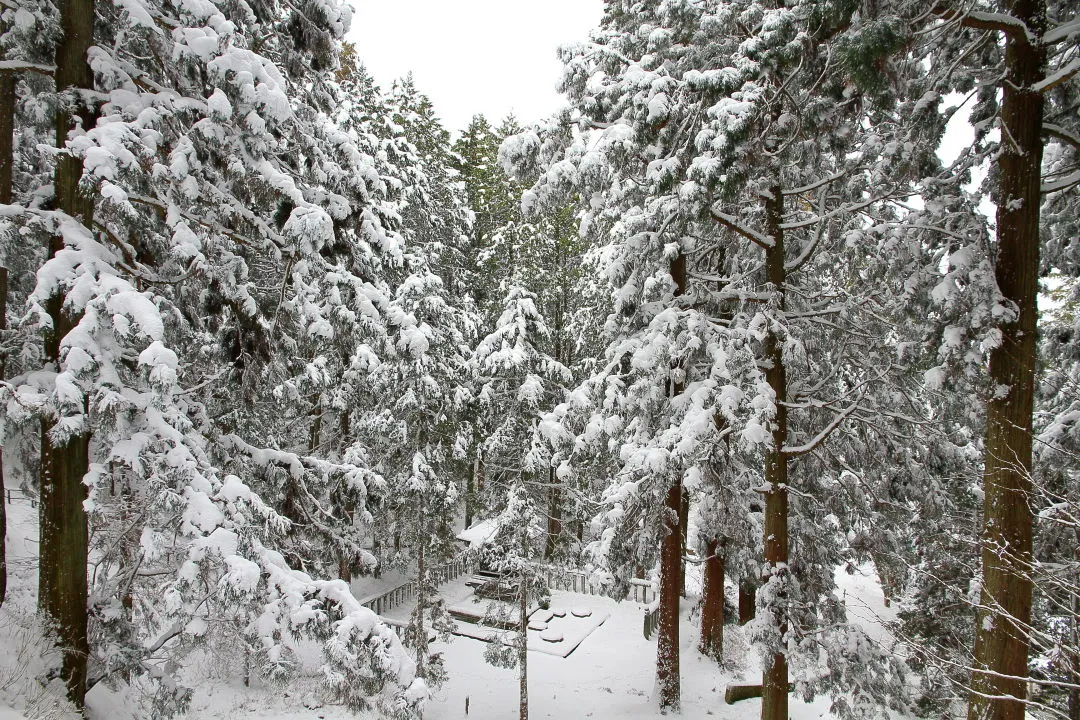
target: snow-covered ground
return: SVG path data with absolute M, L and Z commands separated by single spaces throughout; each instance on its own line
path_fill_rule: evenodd
M 656 639 L 648 640 L 642 635 L 645 605 L 631 601 L 617 603 L 608 598 L 558 591 L 552 593 L 551 609 L 566 611 L 548 620 L 548 628 L 563 634 L 574 646 L 566 657 L 552 652 L 538 630 L 530 631 L 529 672 L 530 714 L 532 718 L 626 718 L 633 720 L 662 717 L 651 699 L 654 686 Z M 257 682 L 244 688 L 239 676 L 240 658 L 205 658 L 192 665 L 190 681 L 196 690 L 187 719 L 341 720 L 360 717 L 339 707 L 321 705 L 315 653 L 306 652 L 312 665 L 287 687 L 268 687 Z M 726 706 L 723 693 L 729 683 L 759 683 L 759 661 L 748 649 L 742 630 L 733 624 L 725 627 L 725 668 L 697 653 L 698 630 L 692 600 L 685 600 L 681 626 L 682 718 L 756 718 L 761 701 L 749 700 Z M 468 716 L 468 720 L 498 720 L 516 716 L 518 704 L 518 671 L 489 667 L 482 658 L 486 642 L 467 636 L 455 636 L 448 643 L 437 642 L 433 649 L 443 653 L 451 677 L 425 712 L 425 720 L 459 720 Z M 27 502 L 9 505 L 9 549 L 13 562 L 13 600 L 1 612 L 10 613 L 9 606 L 33 607 L 33 557 L 36 553 L 36 512 Z M 850 618 L 863 624 L 874 638 L 887 645 L 893 641 L 881 624 L 894 616 L 894 610 L 886 608 L 872 568 L 864 566 L 851 573 L 837 571 L 838 592 L 847 600 Z M 134 703 L 99 686 L 88 695 L 89 720 L 142 720 L 147 716 Z M 22 720 L 23 716 L 8 707 L 17 701 L 3 687 L 3 674 L 22 662 L 13 652 L 18 629 L 9 616 L 0 626 L 0 704 L 0 720 Z M 808 704 L 792 695 L 792 719 L 831 718 L 825 697 Z M 35 711 L 21 707 L 27 719 L 72 717 L 55 708 Z M 464 580 L 446 585 L 449 595 L 461 594 Z M 692 566 L 688 586 L 692 594 L 700 585 Z M 574 618 L 576 611 L 591 611 L 590 618 Z M 465 635 L 477 627 L 461 626 Z

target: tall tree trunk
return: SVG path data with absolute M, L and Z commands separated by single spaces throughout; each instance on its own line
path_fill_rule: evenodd
M 527 649 L 527 639 L 528 619 L 527 615 L 528 603 L 528 585 L 527 578 L 523 575 L 519 580 L 519 604 L 518 645 L 519 691 L 519 720 L 528 720 L 529 703 L 528 698 Z
M 1021 720 L 1024 716 L 1033 585 L 1031 574 L 1033 516 L 1031 507 L 1032 421 L 1034 380 L 1036 363 L 1037 285 L 1039 262 L 1040 186 L 1043 98 L 1032 86 L 1044 77 L 1045 51 L 1016 34 L 1007 36 L 1001 113 L 1002 139 L 998 157 L 997 242 L 995 277 L 1001 293 L 1017 309 L 1017 317 L 1001 327 L 1002 342 L 990 352 L 989 371 L 992 387 L 1001 389 L 988 401 L 983 482 L 984 516 L 982 535 L 982 587 L 977 621 L 968 720 Z M 1046 9 L 1044 0 L 1009 0 L 1008 11 L 1041 38 L 1046 26 Z
M 311 423 L 309 429 L 309 437 L 308 450 L 309 454 L 315 454 L 321 445 L 321 433 L 323 418 L 322 395 L 318 394 L 313 399 L 313 405 L 309 414 L 311 418 Z
M 13 197 L 13 142 L 15 103 L 16 98 L 14 73 L 4 72 L 0 74 L 0 204 L 10 204 Z
M 776 404 L 770 445 L 765 455 L 764 477 L 765 483 L 764 551 L 767 579 L 779 576 L 780 582 L 786 582 L 788 555 L 788 459 L 782 451 L 787 439 L 786 374 L 780 340 L 770 328 L 764 344 L 764 362 L 766 379 L 773 392 Z M 778 184 L 770 190 L 772 196 L 765 201 L 767 232 L 774 244 L 765 251 L 765 266 L 767 278 L 777 296 L 776 311 L 782 314 L 785 309 L 786 282 L 784 237 L 781 225 L 783 216 L 783 197 Z M 788 667 L 786 654 L 782 648 L 776 652 L 763 670 L 762 720 L 788 720 Z M 772 615 L 774 625 L 783 638 L 788 628 L 786 597 L 781 593 L 774 597 L 765 611 Z
M 13 144 L 15 98 L 15 79 L 13 73 L 0 73 L 0 204 L 10 204 L 13 196 Z M 6 500 L 3 467 L 3 451 L 0 445 L 0 606 L 6 597 L 7 575 L 6 552 Z M 7 329 L 6 317 L 8 290 L 8 269 L 0 265 L 0 334 Z M 6 358 L 0 355 L 0 381 L 6 380 Z
M 465 498 L 465 514 L 464 523 L 466 528 L 471 527 L 473 523 L 476 487 L 476 482 L 479 466 L 479 452 L 471 464 L 467 479 Z
M 7 578 L 6 545 L 6 501 L 5 484 L 3 470 L 3 456 L 2 445 L 0 445 L 0 607 L 6 598 Z M 0 338 L 7 327 L 6 320 L 8 287 L 8 271 L 6 267 L 0 266 Z M 0 354 L 0 382 L 6 378 L 6 358 Z
M 713 538 L 707 542 L 702 595 L 700 652 L 718 662 L 722 661 L 724 632 L 724 563 L 723 551 L 717 539 Z
M 666 532 L 661 542 L 660 557 L 660 590 L 658 619 L 657 672 L 658 702 L 662 711 L 678 711 L 681 705 L 680 668 L 680 630 L 679 626 L 680 592 L 683 535 L 679 523 L 681 515 L 683 492 L 681 474 L 676 473 L 666 495 L 663 525 Z M 680 252 L 671 264 L 670 275 L 676 286 L 675 297 L 681 296 L 685 292 L 687 284 L 686 256 Z M 669 390 L 672 397 L 682 392 L 682 384 L 672 381 Z
M 755 617 L 756 609 L 756 588 L 755 581 L 751 578 L 744 578 L 740 581 L 738 602 L 739 610 L 739 624 L 744 625 Z
M 40 508 L 39 608 L 53 626 L 62 655 L 61 676 L 66 683 L 70 700 L 81 709 L 85 701 L 88 646 L 87 633 L 87 521 L 83 503 L 87 496 L 83 480 L 89 465 L 89 434 L 76 435 L 61 443 L 54 443 L 51 435 L 52 423 L 43 421 Z M 83 105 L 77 89 L 93 89 L 93 77 L 86 54 L 93 40 L 94 0 L 60 0 L 61 37 L 57 45 L 54 76 L 57 91 L 63 98 L 55 115 L 56 147 L 65 147 L 69 133 L 79 122 L 85 131 L 95 123 L 93 110 Z M 79 158 L 63 153 L 57 157 L 54 182 L 57 207 L 92 230 L 94 199 L 79 190 L 83 164 Z M 77 323 L 64 309 L 64 296 L 58 292 L 45 303 L 53 325 L 44 342 L 46 359 L 59 368 L 61 341 Z M 64 246 L 63 237 L 55 236 L 50 240 L 49 255 L 54 257 Z
M 425 573 L 427 572 L 425 548 L 426 542 L 421 538 L 418 544 L 417 569 L 417 579 L 416 606 L 413 619 L 413 630 L 416 653 L 416 676 L 422 679 L 426 678 L 425 669 L 425 662 L 428 650 L 427 633 L 424 624 L 424 613 L 426 609 L 426 593 L 427 589 Z M 421 511 L 421 518 L 424 512 L 423 507 Z
M 1070 595 L 1071 613 L 1071 631 L 1072 649 L 1069 655 L 1069 665 L 1072 687 L 1067 691 L 1068 701 L 1068 720 L 1080 720 L 1080 577 L 1073 587 L 1065 588 Z M 1076 544 L 1074 548 L 1074 564 L 1080 559 L 1080 527 L 1074 529 L 1074 537 Z
M 351 418 L 349 409 L 344 409 L 340 415 L 339 426 L 339 456 L 343 458 L 347 449 L 351 443 Z M 347 583 L 351 583 L 353 559 L 342 550 L 338 556 L 339 578 Z M 343 503 L 341 510 L 344 519 L 349 527 L 353 527 L 354 520 L 355 504 L 353 500 L 349 499 Z
M 557 550 L 558 540 L 562 530 L 561 488 L 554 469 L 549 467 L 549 482 L 550 486 L 549 505 L 546 540 L 544 557 L 548 562 L 553 558 Z
M 686 560 L 688 536 L 688 526 L 690 499 L 688 490 L 683 486 L 682 491 L 680 504 L 679 523 L 681 542 L 681 549 L 679 587 L 680 595 L 686 598 Z

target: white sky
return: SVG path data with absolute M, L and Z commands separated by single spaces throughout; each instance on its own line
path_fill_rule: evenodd
M 450 131 L 462 131 L 474 114 L 483 113 L 494 125 L 512 111 L 522 122 L 538 121 L 562 105 L 555 89 L 562 68 L 555 52 L 561 44 L 586 40 L 589 30 L 599 25 L 603 8 L 603 0 L 547 0 L 539 3 L 516 0 L 353 0 L 355 11 L 348 39 L 356 43 L 359 56 L 380 85 L 388 89 L 393 80 L 412 70 L 419 90 L 431 98 L 437 114 Z

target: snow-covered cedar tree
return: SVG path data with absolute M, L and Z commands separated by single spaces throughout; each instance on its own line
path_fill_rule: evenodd
M 540 412 L 550 408 L 560 400 L 571 377 L 569 370 L 542 349 L 550 332 L 537 307 L 535 295 L 520 287 L 512 286 L 505 297 L 502 312 L 493 330 L 477 344 L 473 354 L 477 384 L 476 397 L 482 421 L 478 426 L 482 436 L 481 446 L 485 470 L 484 505 L 499 510 L 507 489 L 512 483 L 524 482 L 525 486 L 546 486 L 550 473 L 543 453 L 533 452 L 535 429 Z M 535 491 L 535 502 L 543 493 Z
M 344 493 L 357 515 L 382 482 L 357 455 L 334 461 L 311 453 L 322 445 L 308 425 L 342 373 L 395 341 L 384 317 L 393 297 L 388 268 L 404 266 L 403 240 L 369 139 L 333 124 L 327 112 L 335 106 L 338 41 L 348 26 L 349 10 L 334 3 L 241 5 L 228 15 L 211 3 L 168 4 L 97 5 L 100 17 L 87 58 L 98 103 L 67 137 L 67 156 L 75 162 L 76 204 L 26 202 L 19 223 L 53 238 L 19 323 L 21 371 L 4 386 L 5 433 L 46 423 L 50 447 L 66 451 L 64 473 L 75 481 L 64 501 L 86 509 L 91 532 L 88 659 L 90 680 L 113 683 L 150 681 L 154 715 L 181 709 L 189 693 L 175 675 L 189 649 L 240 633 L 258 671 L 277 677 L 291 668 L 290 637 L 304 633 L 324 640 L 327 688 L 354 707 L 378 705 L 410 713 L 424 693 L 412 685 L 415 666 L 393 633 L 353 599 L 342 580 L 319 580 L 339 555 L 361 553 L 344 513 L 326 514 L 323 503 L 333 492 Z M 62 571 L 73 577 L 87 574 L 75 553 Z M 52 530 L 43 521 L 43 561 Z
M 550 593 L 537 571 L 543 549 L 545 529 L 540 512 L 524 483 L 519 480 L 510 485 L 507 491 L 503 511 L 495 518 L 492 535 L 478 550 L 481 561 L 501 574 L 500 588 L 506 588 L 507 596 L 491 600 L 485 614 L 485 624 L 508 629 L 508 633 L 496 633 L 485 649 L 484 659 L 494 666 L 506 668 L 517 667 L 519 672 L 519 720 L 528 720 L 528 661 L 527 648 L 529 607 L 534 603 L 548 597 Z
M 1031 564 L 1039 523 L 1053 534 L 1053 520 L 1035 523 L 1042 510 L 1056 504 L 1056 489 L 1044 494 L 1033 460 L 1033 436 L 1039 432 L 1037 382 L 1039 277 L 1065 258 L 1057 226 L 1069 201 L 1061 199 L 1075 189 L 1075 119 L 1064 108 L 1074 101 L 1079 66 L 1075 58 L 1076 6 L 1067 2 L 1013 2 L 939 3 L 928 10 L 925 4 L 901 1 L 877 4 L 880 12 L 895 15 L 913 31 L 908 49 L 924 73 L 924 107 L 946 99 L 953 113 L 966 114 L 976 137 L 948 166 L 924 178 L 919 189 L 926 205 L 908 216 L 909 235 L 943 257 L 939 265 L 926 267 L 923 288 L 912 282 L 912 289 L 928 293 L 934 302 L 928 315 L 945 325 L 935 342 L 940 364 L 926 373 L 927 384 L 952 396 L 977 393 L 980 409 L 965 430 L 982 435 L 982 483 L 971 482 L 982 506 L 979 547 L 959 564 L 978 565 L 968 598 L 976 609 L 973 652 L 962 651 L 944 660 L 975 669 L 957 688 L 968 691 L 968 717 L 1023 717 L 1030 654 L 1040 655 L 1050 634 L 1032 614 L 1035 581 Z M 970 210 L 981 200 L 992 204 L 983 216 Z M 1039 269 L 1043 245 L 1049 251 Z M 968 184 L 985 177 L 981 187 Z
M 923 259 L 915 249 L 874 230 L 880 217 L 888 227 L 924 158 L 922 147 L 888 141 L 897 133 L 891 107 L 907 100 L 904 87 L 868 83 L 867 64 L 885 65 L 902 38 L 896 21 L 878 18 L 849 3 L 799 2 L 776 8 L 752 2 L 667 2 L 652 6 L 611 3 L 591 43 L 565 49 L 563 87 L 572 105 L 545 125 L 505 141 L 499 154 L 510 172 L 540 178 L 522 198 L 526 212 L 581 198 L 582 226 L 603 256 L 602 278 L 612 287 L 604 360 L 561 411 L 581 456 L 607 455 L 610 481 L 596 525 L 595 560 L 622 584 L 669 534 L 679 508 L 678 485 L 697 490 L 704 466 L 725 437 L 750 473 L 736 477 L 764 495 L 764 561 L 760 567 L 757 620 L 751 627 L 766 668 L 765 718 L 787 717 L 788 662 L 804 695 L 829 688 L 838 711 L 856 715 L 903 703 L 902 667 L 868 642 L 856 655 L 843 652 L 856 628 L 845 623 L 842 603 L 833 593 L 832 568 L 856 552 L 848 546 L 845 480 L 838 459 L 868 463 L 905 438 L 892 431 L 905 415 L 922 417 L 916 386 L 894 349 L 895 331 L 872 307 L 896 307 L 905 289 L 894 281 Z M 663 704 L 679 704 L 674 650 L 657 658 Z M 853 671 L 872 658 L 876 673 Z M 865 683 L 852 695 L 848 680 Z M 822 658 L 833 671 L 819 672 Z
M 522 130 L 512 116 L 493 128 L 483 116 L 476 116 L 454 146 L 456 160 L 474 219 L 468 251 L 472 266 L 481 270 L 471 290 L 482 320 L 481 337 L 493 331 L 505 309 L 504 300 L 514 286 L 533 294 L 534 304 L 550 330 L 545 336 L 534 339 L 538 348 L 571 370 L 596 350 L 583 339 L 592 336 L 593 325 L 588 323 L 590 305 L 586 298 L 593 285 L 584 282 L 582 267 L 584 248 L 570 204 L 526 219 L 520 209 L 521 184 L 508 176 L 498 162 L 498 148 L 503 139 Z M 574 555 L 573 534 L 566 533 L 567 525 L 581 526 L 580 497 L 555 474 L 551 456 L 559 452 L 540 438 L 533 448 L 537 463 L 548 467 L 548 539 L 544 555 L 551 560 L 558 550 Z M 466 525 L 470 524 L 475 513 L 476 483 L 484 478 L 481 438 L 477 440 L 466 496 Z M 482 407 L 474 405 L 474 411 L 480 418 L 486 413 Z M 483 434 L 482 424 L 474 423 L 477 432 Z

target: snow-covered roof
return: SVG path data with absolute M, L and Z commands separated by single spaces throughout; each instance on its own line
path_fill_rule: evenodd
M 459 540 L 470 544 L 473 548 L 477 548 L 483 545 L 493 537 L 496 531 L 496 524 L 494 520 L 488 519 L 476 523 L 469 528 L 463 530 L 455 537 Z

